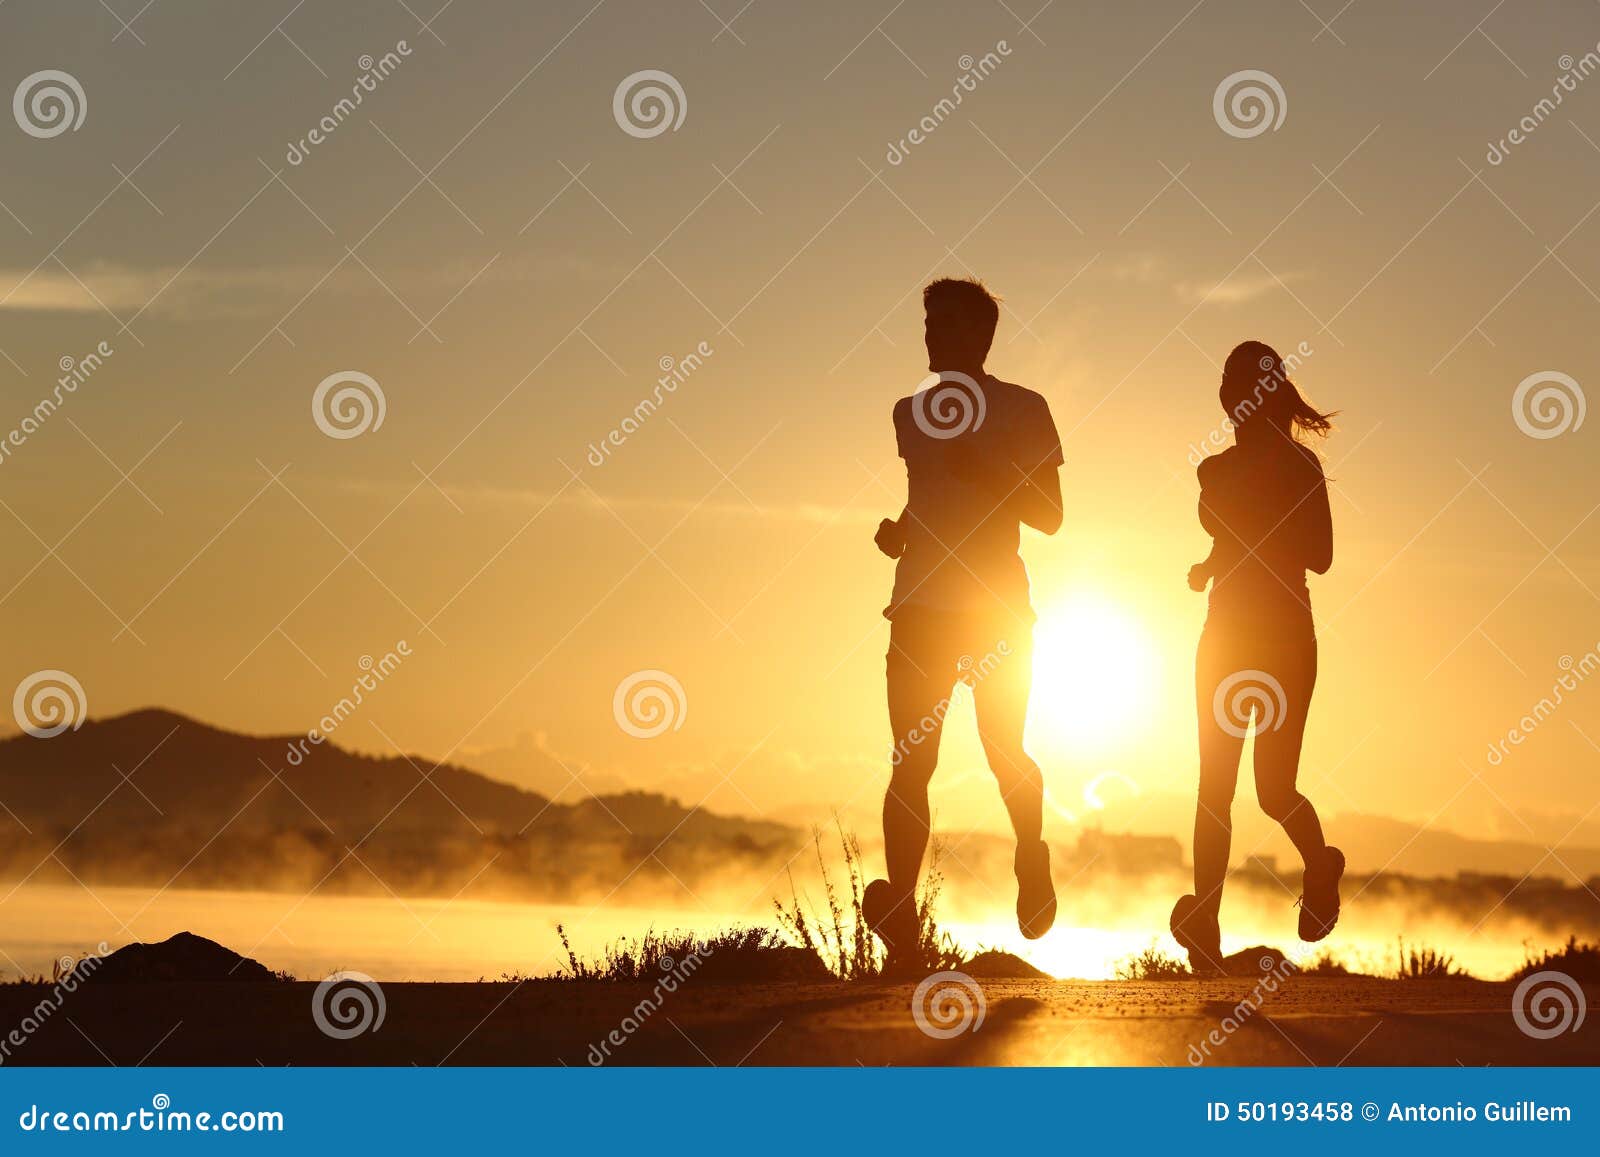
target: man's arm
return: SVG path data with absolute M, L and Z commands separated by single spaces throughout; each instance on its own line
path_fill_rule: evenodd
M 1063 502 L 1058 471 L 1064 461 L 1058 434 L 1047 404 L 1042 396 L 1034 395 L 1035 409 L 1021 447 L 1015 458 L 1018 466 L 1025 471 L 1025 478 L 1015 495 L 1015 510 L 1019 521 L 1047 535 L 1055 534 L 1063 523 Z
M 1052 535 L 1061 527 L 1063 520 L 1063 502 L 1059 477 L 1059 466 L 1053 463 L 1041 466 L 1029 473 L 1015 496 L 1017 515 L 1020 521 L 1047 535 Z
M 905 510 L 904 507 L 898 519 L 883 519 L 879 524 L 874 541 L 880 551 L 888 557 L 897 559 L 904 553 L 906 546 L 906 537 L 904 529 Z
M 905 527 L 908 507 L 907 503 L 896 519 L 884 519 L 880 522 L 874 540 L 879 550 L 889 558 L 898 559 L 904 554 L 907 545 Z M 906 456 L 905 437 L 906 424 L 910 419 L 910 399 L 904 398 L 897 401 L 893 409 L 893 423 L 895 432 L 897 453 L 903 460 Z M 909 463 L 907 469 L 909 491 Z

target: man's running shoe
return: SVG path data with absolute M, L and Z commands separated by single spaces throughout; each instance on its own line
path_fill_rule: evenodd
M 1056 916 L 1057 902 L 1050 871 L 1049 847 L 1042 839 L 1029 845 L 1019 845 L 1015 859 L 1015 871 L 1018 882 L 1017 914 L 1020 931 L 1027 939 L 1038 939 L 1050 930 Z
M 1203 912 L 1196 895 L 1188 894 L 1179 898 L 1172 911 L 1169 924 L 1172 935 L 1188 955 L 1191 969 L 1197 977 L 1217 976 L 1223 973 L 1219 923 L 1215 912 Z

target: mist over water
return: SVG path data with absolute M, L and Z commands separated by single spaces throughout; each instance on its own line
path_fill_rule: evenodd
M 320 896 L 305 897 L 288 893 L 198 891 L 97 887 L 93 894 L 76 887 L 26 886 L 0 906 L 6 930 L 0 937 L 6 974 L 50 974 L 54 960 L 90 952 L 102 939 L 113 949 L 134 940 L 155 941 L 189 930 L 300 979 L 316 979 L 338 969 L 360 970 L 381 980 L 469 981 L 552 972 L 566 960 L 555 926 L 564 923 L 575 951 L 586 955 L 623 935 L 637 935 L 652 927 L 718 927 L 736 921 L 732 914 L 704 912 L 667 916 L 660 910 L 588 905 L 536 905 L 462 899 Z
M 56 960 L 92 952 L 103 940 L 112 950 L 132 941 L 158 941 L 187 929 L 279 970 L 310 980 L 340 969 L 353 969 L 387 981 L 464 981 L 550 974 L 567 962 L 555 925 L 564 924 L 575 952 L 592 956 L 622 936 L 637 937 L 652 928 L 709 932 L 736 924 L 772 924 L 770 903 L 715 908 L 679 903 L 645 907 L 610 903 L 537 904 L 470 899 L 333 896 L 116 887 L 25 885 L 0 904 L 0 970 L 5 979 L 51 973 Z M 1053 976 L 1100 980 L 1114 976 L 1119 961 L 1154 944 L 1176 952 L 1165 930 L 1171 883 L 1152 879 L 1119 891 L 1066 894 L 1057 928 L 1039 943 L 1023 941 L 999 896 L 945 893 L 942 924 L 964 948 L 1012 951 Z M 1407 946 L 1434 946 L 1481 979 L 1500 979 L 1523 962 L 1526 948 L 1554 947 L 1562 938 L 1543 928 L 1503 921 L 1479 928 L 1446 912 L 1429 913 L 1385 901 L 1352 906 L 1325 947 L 1346 965 L 1367 973 L 1392 973 L 1396 962 L 1396 929 L 1404 929 Z M 1295 954 L 1293 896 L 1266 899 L 1241 889 L 1226 900 L 1224 949 L 1231 951 L 1265 943 Z M 802 900 L 822 900 L 815 882 L 799 883 Z

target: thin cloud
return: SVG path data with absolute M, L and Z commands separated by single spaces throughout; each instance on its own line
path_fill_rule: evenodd
M 737 496 L 708 498 L 703 500 L 679 497 L 603 494 L 576 484 L 564 490 L 549 490 L 472 485 L 440 484 L 438 489 L 459 505 L 512 505 L 535 508 L 558 507 L 604 516 L 610 511 L 640 511 L 682 515 L 783 520 L 820 524 L 875 524 L 881 517 L 881 510 L 853 506 L 831 507 L 822 504 L 790 503 L 771 505 Z M 335 482 L 332 487 L 343 492 L 395 501 L 412 489 L 412 483 L 350 479 Z
M 145 312 L 175 320 L 277 316 L 309 291 L 355 295 L 383 294 L 388 291 L 357 261 L 347 260 L 330 275 L 328 265 L 303 264 L 247 267 L 149 266 L 96 262 L 68 270 L 57 265 L 0 268 L 0 309 L 22 312 L 92 313 L 107 309 L 116 313 Z M 613 282 L 627 272 L 625 265 L 579 257 L 536 262 L 526 258 L 500 258 L 485 271 L 482 260 L 449 262 L 424 268 L 383 270 L 384 281 L 404 294 L 452 295 L 470 282 Z
M 1236 275 L 1218 283 L 1178 282 L 1175 287 L 1179 296 L 1193 306 L 1201 304 L 1238 305 L 1275 292 L 1282 291 L 1288 283 L 1302 279 L 1302 274 L 1292 272 L 1275 276 L 1265 273 L 1257 275 Z

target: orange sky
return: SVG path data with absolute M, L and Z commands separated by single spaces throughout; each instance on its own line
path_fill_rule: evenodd
M 362 657 L 413 651 L 336 737 L 341 744 L 514 768 L 551 751 L 595 785 L 657 787 L 728 810 L 813 815 L 876 794 L 888 741 L 881 683 L 891 565 L 871 547 L 872 526 L 904 501 L 889 408 L 923 376 L 919 287 L 932 275 L 980 274 L 1007 299 L 990 368 L 1047 396 L 1064 440 L 1067 525 L 1055 538 L 1023 537 L 1047 640 L 1031 733 L 1058 805 L 1083 818 L 1096 777 L 1108 801 L 1192 790 L 1191 663 L 1204 606 L 1183 577 L 1207 547 L 1194 518 L 1193 450 L 1218 428 L 1217 368 L 1233 343 L 1252 336 L 1306 354 L 1296 376 L 1316 402 L 1343 415 L 1329 445 L 1337 561 L 1313 586 L 1323 655 L 1304 768 L 1322 807 L 1409 817 L 1480 835 L 1596 833 L 1600 685 L 1582 685 L 1497 766 L 1486 752 L 1600 640 L 1600 474 L 1593 421 L 1553 438 L 1527 437 L 1512 418 L 1517 383 L 1544 370 L 1596 381 L 1600 80 L 1584 77 L 1495 165 L 1485 155 L 1600 42 L 1600 10 L 1560 4 L 1489 15 L 1453 4 L 1312 11 L 1282 4 L 1048 5 L 1027 26 L 1003 4 L 751 5 L 745 11 L 582 1 L 445 13 L 431 30 L 387 1 L 256 15 L 152 7 L 125 36 L 109 13 L 16 2 L 0 11 L 7 86 L 47 67 L 71 73 L 88 103 L 82 126 L 51 138 L 0 130 L 0 346 L 8 431 L 54 391 L 60 359 L 113 350 L 59 409 L 0 458 L 0 606 L 11 685 L 44 667 L 72 672 L 96 716 L 157 703 L 242 731 L 303 732 L 351 688 Z M 627 735 L 612 715 L 618 682 L 642 669 L 664 669 L 684 688 L 683 726 L 650 740 Z M 313 391 L 340 370 L 369 374 L 384 394 L 384 422 L 356 438 L 328 438 L 312 418 Z M 644 68 L 670 72 L 685 94 L 679 127 L 645 139 L 621 130 L 612 110 L 618 82 Z M 1222 79 L 1247 68 L 1268 71 L 1283 89 L 1283 123 L 1254 137 L 1225 133 L 1212 105 Z M 936 803 L 947 826 L 1002 824 L 961 723 Z M 596 465 L 589 451 L 657 389 L 662 360 L 709 350 L 646 421 Z M 387 51 L 398 63 L 297 165 L 286 156 Z M 989 52 L 994 64 L 897 164 L 886 155 Z

